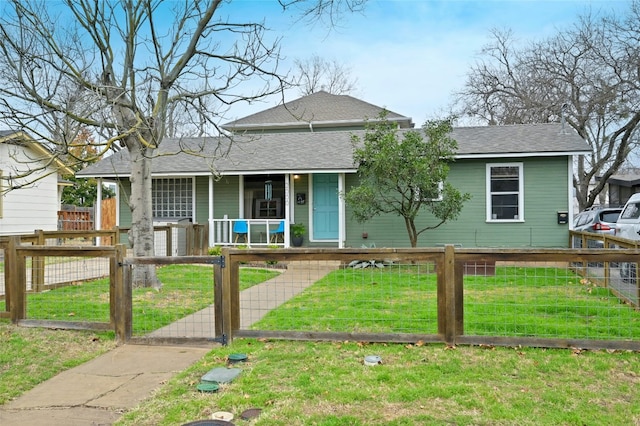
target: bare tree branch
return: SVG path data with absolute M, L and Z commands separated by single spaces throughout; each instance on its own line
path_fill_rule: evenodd
M 279 70 L 280 55 L 278 38 L 270 37 L 263 22 L 246 22 L 243 16 L 233 17 L 229 2 L 197 0 L 170 1 L 156 0 L 64 0 L 53 5 L 44 1 L 5 0 L 0 6 L 0 122 L 14 129 L 24 130 L 52 149 L 55 154 L 73 160 L 67 153 L 80 128 L 85 128 L 99 139 L 101 153 L 126 147 L 131 160 L 131 191 L 132 229 L 130 239 L 136 256 L 152 255 L 154 251 L 151 193 L 151 162 L 167 133 L 177 136 L 188 134 L 215 135 L 219 133 L 218 123 L 231 105 L 283 93 L 288 86 L 287 76 Z M 305 19 L 318 20 L 328 17 L 331 23 L 342 12 L 361 7 L 364 0 L 281 1 L 282 8 L 297 10 Z M 147 285 L 159 285 L 153 269 L 140 268 L 133 281 Z
M 483 58 L 468 73 L 465 88 L 457 94 L 457 113 L 480 119 L 491 125 L 496 124 L 563 122 L 570 126 L 592 146 L 592 154 L 578 160 L 573 183 L 581 210 L 595 203 L 605 187 L 607 179 L 621 168 L 632 149 L 638 145 L 638 126 L 640 118 L 640 68 L 640 27 L 639 0 L 633 0 L 628 14 L 621 18 L 614 16 L 597 17 L 592 15 L 582 16 L 578 24 L 547 39 L 515 48 L 512 32 L 492 31 L 493 42 L 481 52 Z

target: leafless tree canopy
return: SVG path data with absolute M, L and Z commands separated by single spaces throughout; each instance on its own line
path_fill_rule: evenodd
M 314 54 L 313 56 L 305 60 L 300 59 L 295 61 L 294 83 L 298 88 L 301 95 L 304 96 L 323 90 L 331 94 L 340 95 L 351 94 L 357 89 L 357 78 L 352 78 L 350 69 L 344 65 L 335 60 L 328 60 Z
M 81 127 L 100 137 L 98 154 L 120 146 L 128 148 L 131 160 L 131 189 L 132 231 L 130 238 L 136 256 L 153 255 L 153 225 L 151 195 L 151 162 L 164 135 L 199 134 L 216 134 L 220 120 L 227 107 L 282 92 L 288 84 L 279 70 L 280 53 L 278 38 L 270 38 L 265 22 L 249 22 L 241 15 L 235 17 L 228 1 L 183 0 L 179 1 L 147 0 L 63 0 L 59 2 L 6 0 L 0 6 L 0 123 L 10 128 L 27 131 L 36 139 L 58 147 L 55 152 L 65 155 Z M 335 19 L 338 13 L 361 7 L 363 0 L 292 0 L 280 2 L 284 9 L 292 8 L 308 20 Z M 155 284 L 153 276 L 133 278 L 138 282 Z
M 574 185 L 581 210 L 592 205 L 604 187 L 606 180 L 620 168 L 633 148 L 638 145 L 638 126 L 640 119 L 640 1 L 634 0 L 625 16 L 583 16 L 574 27 L 560 31 L 553 37 L 516 48 L 513 34 L 508 31 L 492 31 L 493 43 L 485 47 L 481 53 L 481 59 L 468 73 L 466 85 L 457 95 L 458 113 L 481 119 L 490 125 L 520 123 L 563 122 L 575 129 L 591 146 L 594 152 L 578 161 Z M 596 187 L 589 191 L 589 183 L 595 183 Z

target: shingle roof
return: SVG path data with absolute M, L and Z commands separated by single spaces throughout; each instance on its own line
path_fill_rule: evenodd
M 351 135 L 363 135 L 365 131 L 329 131 L 310 133 L 267 133 L 252 137 L 236 136 L 231 144 L 227 138 L 164 139 L 158 150 L 158 157 L 153 159 L 152 172 L 157 175 L 206 175 L 214 171 L 230 175 L 263 173 L 267 172 L 294 173 L 340 171 L 348 172 L 355 171 L 352 155 Z M 499 158 L 582 154 L 590 151 L 589 146 L 571 129 L 563 129 L 560 124 L 529 124 L 520 125 L 454 128 L 452 136 L 458 143 L 458 158 Z M 130 172 L 128 151 L 123 150 L 77 173 L 78 176 L 104 177 L 128 176 Z M 179 152 L 185 148 L 193 153 Z
M 635 186 L 640 184 L 640 174 L 634 173 L 628 174 L 615 174 L 610 177 L 606 182 L 610 184 L 614 184 L 622 186 L 629 187 Z
M 533 124 L 494 126 L 460 127 L 453 130 L 452 137 L 458 141 L 459 146 L 458 157 L 475 156 L 499 156 L 527 154 L 547 155 L 557 153 L 591 152 L 591 148 L 572 128 L 555 123 L 546 123 L 544 124 Z
M 334 95 L 322 90 L 300 98 L 228 123 L 222 126 L 225 130 L 236 131 L 263 129 L 294 128 L 309 129 L 310 124 L 314 127 L 334 127 L 358 124 L 362 125 L 367 120 L 375 120 L 384 109 L 347 95 Z M 413 127 L 412 119 L 388 110 L 387 120 L 401 122 L 400 127 Z

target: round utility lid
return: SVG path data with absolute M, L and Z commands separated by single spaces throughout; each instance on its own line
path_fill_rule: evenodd
M 233 420 L 234 416 L 232 413 L 224 411 L 217 411 L 219 412 L 215 412 L 211 415 L 211 419 L 216 420 L 223 420 L 228 422 L 229 421 Z
M 181 425 L 184 426 L 230 426 L 228 425 L 234 426 L 234 423 L 229 422 L 224 420 L 218 420 L 212 419 L 214 420 L 198 420 Z
M 370 355 L 365 357 L 364 362 L 365 365 L 372 366 L 377 365 L 382 363 L 381 357 L 377 355 Z
M 203 392 L 214 392 L 218 391 L 219 387 L 218 383 L 212 382 L 201 382 L 196 387 L 198 391 Z
M 240 362 L 245 361 L 249 358 L 248 357 L 246 354 L 242 353 L 233 353 L 228 356 L 228 360 L 231 362 Z

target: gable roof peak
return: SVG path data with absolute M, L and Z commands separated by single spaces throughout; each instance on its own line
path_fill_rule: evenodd
M 265 110 L 225 124 L 221 128 L 230 131 L 244 131 L 290 129 L 307 129 L 311 126 L 326 128 L 352 126 L 362 127 L 369 120 L 376 119 L 385 108 L 377 106 L 348 95 L 336 95 L 323 90 L 321 90 Z M 414 127 L 411 118 L 388 110 L 387 120 L 398 122 L 401 128 Z

